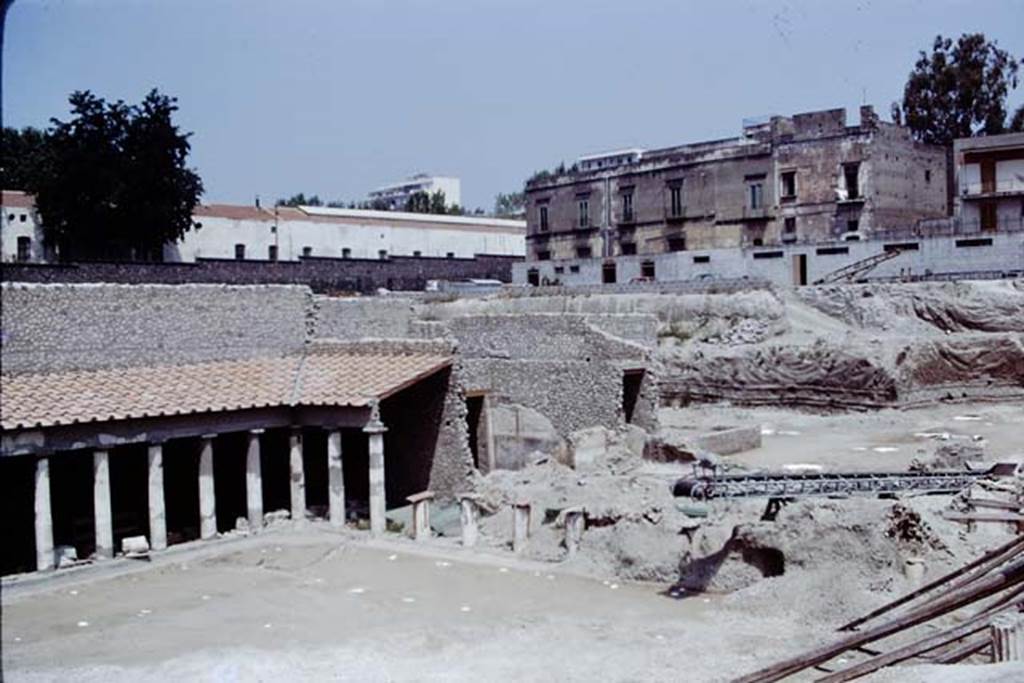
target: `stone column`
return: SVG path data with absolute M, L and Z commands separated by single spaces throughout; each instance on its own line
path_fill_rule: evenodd
M 992 643 L 992 661 L 996 663 L 1007 662 L 1019 662 L 1024 661 L 1024 616 L 1018 613 L 1007 612 L 992 618 L 990 628 Z
M 213 458 L 213 440 L 217 436 L 214 434 L 201 436 L 201 446 L 198 477 L 199 489 L 200 535 L 203 540 L 213 538 L 217 535 Z
M 37 570 L 44 570 L 53 569 L 55 565 L 50 496 L 49 459 L 46 455 L 37 459 L 34 480 L 34 494 L 35 539 L 37 563 Z
M 306 508 L 304 471 L 303 462 L 303 445 L 301 429 L 294 428 L 290 436 L 290 477 L 291 485 L 290 490 L 291 516 L 292 520 L 304 520 Z
M 342 456 L 342 435 L 340 430 L 335 429 L 328 432 L 327 439 L 328 470 L 329 480 L 329 523 L 334 526 L 345 526 L 345 498 Z
M 581 541 L 585 525 L 585 520 L 582 508 L 570 508 L 564 511 L 565 535 L 565 545 L 570 558 L 576 555 Z
M 161 443 L 153 443 L 148 446 L 148 499 L 150 538 L 149 543 L 151 550 L 161 550 L 167 547 L 166 515 L 165 508 L 163 458 L 163 449 Z
M 476 545 L 478 538 L 479 494 L 466 493 L 457 495 L 460 504 L 461 520 L 462 545 L 465 547 L 471 547 Z
M 109 469 L 109 457 L 107 451 L 98 450 L 93 453 L 94 477 L 93 481 L 94 497 L 95 549 L 96 557 L 100 559 L 113 558 L 114 548 Z
M 381 536 L 386 530 L 386 495 L 385 482 L 384 433 L 388 430 L 380 420 L 378 403 L 374 402 L 371 407 L 371 416 L 363 430 L 368 436 L 369 469 L 370 521 L 371 536 Z
M 520 501 L 513 504 L 513 548 L 514 552 L 519 553 L 525 549 L 530 530 L 531 504 L 526 501 Z
M 264 429 L 252 429 L 248 435 L 248 441 L 246 465 L 246 488 L 247 516 L 250 530 L 255 531 L 263 527 L 263 509 L 260 435 L 264 433 Z

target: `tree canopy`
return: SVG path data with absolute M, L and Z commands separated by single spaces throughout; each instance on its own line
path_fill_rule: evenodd
M 11 127 L 4 127 L 0 141 L 0 174 L 3 178 L 4 188 L 26 191 L 35 184 L 35 179 L 46 151 L 46 137 L 43 131 L 30 127 L 19 130 Z
M 146 259 L 160 258 L 164 244 L 180 240 L 192 226 L 192 213 L 204 189 L 199 175 L 185 165 L 190 148 L 188 133 L 181 133 L 171 118 L 177 109 L 176 100 L 153 89 L 138 106 L 118 101 L 110 104 L 88 91 L 75 91 L 70 97 L 72 118 L 67 121 L 52 119 L 38 154 L 25 178 L 25 189 L 34 195 L 48 245 L 56 248 L 61 261 L 85 258 Z M 36 139 L 27 131 L 21 131 L 22 141 Z
M 504 216 L 508 217 L 515 216 L 521 216 L 525 210 L 525 194 L 522 192 L 514 192 L 506 194 L 500 192 L 495 198 L 494 212 L 496 216 Z
M 464 215 L 464 210 L 457 205 L 448 206 L 446 200 L 444 190 L 438 190 L 432 193 L 424 191 L 418 191 L 411 194 L 407 199 L 403 208 L 405 212 L 432 214 Z
M 1006 99 L 1009 91 L 1017 87 L 1020 62 L 1006 51 L 999 48 L 994 40 L 989 42 L 982 33 L 962 34 L 955 44 L 952 39 L 936 36 L 930 55 L 922 51 L 905 86 L 902 103 L 893 103 L 893 119 L 909 127 L 916 138 L 924 142 L 949 146 L 956 138 L 1003 133 L 1007 127 Z

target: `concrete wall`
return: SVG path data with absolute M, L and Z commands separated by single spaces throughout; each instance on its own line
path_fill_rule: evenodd
M 284 354 L 300 351 L 305 342 L 312 298 L 308 287 L 232 287 L 208 285 L 169 286 L 155 285 L 64 285 L 4 284 L 2 288 L 2 361 L 4 374 L 198 362 Z
M 806 255 L 808 283 L 862 259 L 881 253 L 887 245 L 918 245 L 916 250 L 905 251 L 895 258 L 879 265 L 866 276 L 870 279 L 897 278 L 904 274 L 923 276 L 929 273 L 939 276 L 989 272 L 1024 271 L 1024 231 L 925 238 L 910 238 L 887 241 L 876 240 L 815 245 L 801 244 L 739 249 L 698 250 L 648 256 L 620 256 L 615 259 L 618 283 L 626 283 L 641 276 L 643 262 L 653 262 L 656 282 L 692 281 L 701 282 L 705 278 L 725 279 L 762 279 L 777 285 L 794 286 L 794 257 Z M 514 282 L 527 283 L 529 270 L 536 270 L 541 281 L 566 285 L 596 285 L 602 282 L 602 259 L 518 263 L 513 266 Z M 972 245 L 975 239 L 991 240 L 991 244 Z
M 385 260 L 306 258 L 296 262 L 213 260 L 194 263 L 78 263 L 62 265 L 32 264 L 5 264 L 2 274 L 4 281 L 86 283 L 100 282 L 115 283 L 162 283 L 171 284 L 192 283 L 255 284 L 306 284 L 316 292 L 348 291 L 372 292 L 379 288 L 422 291 L 429 280 L 480 278 L 511 281 L 511 263 L 518 261 L 518 257 L 482 256 L 471 259 L 393 257 Z
M 31 261 L 42 262 L 46 258 L 41 227 L 36 213 L 29 199 L 21 193 L 3 191 L 3 203 L 0 207 L 0 253 L 3 263 L 16 262 L 18 255 L 18 239 L 24 237 L 31 240 Z

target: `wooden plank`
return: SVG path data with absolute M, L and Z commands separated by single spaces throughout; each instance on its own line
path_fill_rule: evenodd
M 837 630 L 842 631 L 850 630 L 874 618 L 890 611 L 953 580 L 966 575 L 976 569 L 975 573 L 979 575 L 1004 562 L 1024 547 L 1024 534 L 1007 543 L 982 555 L 966 565 L 943 576 L 900 598 L 880 607 L 864 616 L 847 623 Z
M 768 683 L 779 680 L 795 673 L 825 662 L 850 649 L 876 641 L 908 628 L 930 620 L 1024 582 L 1024 558 L 1020 558 L 1005 567 L 994 571 L 949 594 L 911 610 L 902 616 L 861 632 L 853 633 L 830 644 L 825 645 L 735 679 L 735 683 Z
M 1013 523 L 1024 522 L 1024 515 L 1019 514 L 1001 513 L 943 513 L 943 518 L 950 521 L 961 522 L 992 522 Z

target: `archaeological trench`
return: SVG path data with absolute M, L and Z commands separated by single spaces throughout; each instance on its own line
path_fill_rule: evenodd
M 459 504 L 471 506 L 479 527 L 478 552 L 513 553 L 590 575 L 661 583 L 672 596 L 719 595 L 724 609 L 790 610 L 793 592 L 805 597 L 793 619 L 819 633 L 894 599 L 913 587 L 918 564 L 934 578 L 1014 538 L 1013 523 L 963 523 L 964 497 L 982 492 L 1020 504 L 1021 479 L 979 480 L 969 490 L 943 495 L 786 497 L 769 515 L 764 497 L 696 501 L 672 495 L 675 480 L 699 471 L 739 476 L 767 469 L 741 455 L 762 445 L 761 411 L 843 420 L 1000 406 L 1018 414 L 1024 398 L 1024 283 L 1017 281 L 824 286 L 785 290 L 759 285 L 669 293 L 546 295 L 542 289 L 476 297 L 425 294 L 348 298 L 320 296 L 301 286 L 3 285 L 3 571 L 7 582 L 123 555 L 139 536 L 155 555 L 168 546 L 260 532 L 266 526 L 301 523 L 343 526 L 370 534 L 408 535 L 417 530 L 410 498 L 431 509 L 429 536 L 458 539 L 463 531 Z M 873 454 L 848 451 L 826 470 L 965 470 L 1024 455 L 1021 446 L 992 453 L 980 440 L 940 434 L 917 443 L 913 461 L 857 462 Z M 513 543 L 515 506 L 529 505 L 529 540 Z M 791 462 L 815 462 L 797 447 Z

